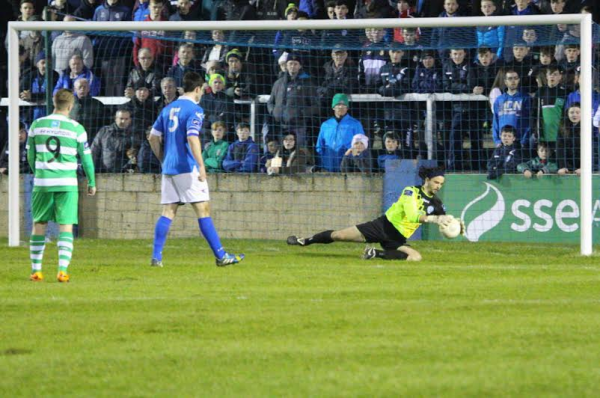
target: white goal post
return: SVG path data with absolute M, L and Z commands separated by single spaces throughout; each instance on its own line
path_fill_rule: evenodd
M 207 31 L 217 29 L 229 31 L 238 30 L 250 30 L 254 31 L 304 29 L 339 29 L 390 28 L 407 27 L 420 28 L 533 25 L 568 24 L 580 25 L 581 70 L 580 79 L 581 103 L 581 147 L 580 212 L 580 253 L 587 257 L 593 253 L 592 225 L 592 124 L 592 18 L 590 14 L 567 14 L 563 15 L 513 16 L 486 17 L 424 18 L 406 19 L 366 19 L 344 20 L 268 21 L 152 22 L 68 22 L 69 31 L 169 31 L 200 30 Z M 18 246 L 20 238 L 19 189 L 19 163 L 18 159 L 19 147 L 18 137 L 19 123 L 19 77 L 18 36 L 20 31 L 63 31 L 66 26 L 64 22 L 9 22 L 8 27 L 9 59 L 9 195 L 8 202 L 9 246 Z

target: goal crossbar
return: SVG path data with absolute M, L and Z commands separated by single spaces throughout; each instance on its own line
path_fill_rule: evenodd
M 34 31 L 64 31 L 67 25 L 69 31 L 175 31 L 192 30 L 205 31 L 217 29 L 228 31 L 238 30 L 265 31 L 304 29 L 325 29 L 329 30 L 379 28 L 424 28 L 494 26 L 515 26 L 565 24 L 579 25 L 581 29 L 580 45 L 581 51 L 581 71 L 580 76 L 581 110 L 581 159 L 580 204 L 580 253 L 586 256 L 593 254 L 592 223 L 592 125 L 592 18 L 590 14 L 566 14 L 564 15 L 543 15 L 514 17 L 510 16 L 486 17 L 366 19 L 345 20 L 265 21 L 155 22 L 57 22 L 8 22 L 8 33 L 9 54 L 18 54 L 18 33 L 25 30 Z M 9 55 L 9 196 L 8 200 L 9 246 L 18 246 L 20 237 L 19 190 L 19 166 L 18 159 L 19 145 L 18 139 L 19 103 L 19 57 Z

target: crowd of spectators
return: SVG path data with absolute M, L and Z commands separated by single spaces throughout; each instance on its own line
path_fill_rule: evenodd
M 2 39 L 6 32 L 6 20 L 36 21 L 45 18 L 65 22 L 65 31 L 51 33 L 51 54 L 46 54 L 40 32 L 21 32 L 19 54 L 21 65 L 20 99 L 38 104 L 22 108 L 22 119 L 26 124 L 47 113 L 42 103 L 48 90 L 72 89 L 77 100 L 71 116 L 86 128 L 98 172 L 157 172 L 161 170 L 146 141 L 147 132 L 161 110 L 182 95 L 182 77 L 188 70 L 203 74 L 207 84 L 200 103 L 205 113 L 203 129 L 204 157 L 208 172 L 263 172 L 271 175 L 313 171 L 370 173 L 384 171 L 386 160 L 423 158 L 427 152 L 424 140 L 425 102 L 380 100 L 412 93 L 422 94 L 441 93 L 483 95 L 490 101 L 469 98 L 437 103 L 434 154 L 451 171 L 487 172 L 490 179 L 506 173 L 522 173 L 527 177 L 550 173 L 567 174 L 579 172 L 579 89 L 580 55 L 578 26 L 414 28 L 347 30 L 285 30 L 278 32 L 143 31 L 132 35 L 68 31 L 68 23 L 75 20 L 104 21 L 304 20 L 309 19 L 403 18 L 587 13 L 592 13 L 597 21 L 600 8 L 595 0 L 312 0 L 287 1 L 137 0 L 9 0 L 7 6 L 14 14 L 2 21 Z M 259 95 L 269 95 L 265 105 L 259 105 L 254 127 L 246 101 Z M 594 126 L 600 125 L 598 72 L 594 69 Z M 94 97 L 112 97 L 111 106 Z M 361 101 L 350 101 L 355 94 L 363 94 Z M 4 97 L 6 81 L 3 77 L 0 92 Z M 51 61 L 50 77 L 45 70 Z

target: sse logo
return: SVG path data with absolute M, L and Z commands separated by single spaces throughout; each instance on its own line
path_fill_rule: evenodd
M 540 233 L 554 232 L 559 233 L 573 233 L 579 229 L 580 208 L 575 200 L 566 198 L 558 201 L 554 201 L 544 198 L 527 199 L 520 197 L 514 198 L 509 205 L 499 188 L 490 183 L 484 182 L 486 189 L 484 193 L 469 202 L 462 211 L 461 217 L 466 223 L 465 237 L 470 241 L 477 242 L 485 234 L 491 232 L 496 229 L 505 236 L 512 233 L 524 233 L 533 230 Z M 600 211 L 600 200 L 595 200 L 593 208 L 594 216 L 594 222 L 600 221 L 596 216 Z

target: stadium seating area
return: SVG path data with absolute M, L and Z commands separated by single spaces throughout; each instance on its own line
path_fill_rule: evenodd
M 20 48 L 22 120 L 26 125 L 46 114 L 45 91 L 72 88 L 78 100 L 71 116 L 86 127 L 98 172 L 157 173 L 161 168 L 145 139 L 159 112 L 182 93 L 183 75 L 190 70 L 205 76 L 207 86 L 200 104 L 206 113 L 203 129 L 204 154 L 209 171 L 279 174 L 309 172 L 383 172 L 386 159 L 436 158 L 451 171 L 487 173 L 490 179 L 506 173 L 522 173 L 540 166 L 544 173 L 571 174 L 579 169 L 579 26 L 561 26 L 412 29 L 387 29 L 259 32 L 185 31 L 175 33 L 143 32 L 139 35 L 92 32 L 51 32 L 52 55 L 44 52 L 44 39 L 39 32 L 22 32 Z M 46 16 L 50 20 L 139 21 L 270 20 L 373 18 L 402 18 L 580 13 L 586 12 L 598 17 L 597 2 L 574 0 L 482 0 L 475 1 L 387 0 L 302 0 L 297 4 L 272 0 L 256 2 L 196 0 L 156 1 L 107 0 L 101 4 L 83 0 L 54 0 L 47 4 L 38 0 L 13 0 L 14 19 L 32 21 Z M 597 128 L 600 123 L 598 72 L 598 26 L 594 25 L 594 74 L 595 154 L 597 158 Z M 5 126 L 1 125 L 0 146 L 6 143 Z M 0 84 L 0 94 L 5 97 L 5 80 Z M 46 63 L 50 63 L 51 74 L 46 73 Z M 542 146 L 548 154 L 539 157 Z

